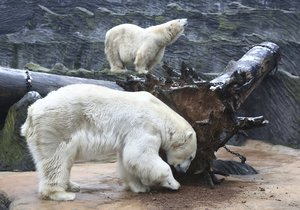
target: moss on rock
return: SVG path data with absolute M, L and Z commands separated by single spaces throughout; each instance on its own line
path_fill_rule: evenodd
M 23 148 L 20 144 L 16 144 L 16 142 L 20 142 L 22 145 L 22 142 L 18 141 L 18 136 L 20 139 L 20 136 L 16 135 L 15 131 L 16 121 L 16 109 L 13 105 L 10 109 L 6 118 L 4 127 L 0 134 L 0 146 L 1 150 L 0 155 L 0 161 L 5 165 L 10 165 L 14 162 L 19 161 L 22 159 L 23 153 L 24 153 Z
M 28 62 L 25 66 L 26 69 L 37 72 L 45 72 L 49 73 L 50 71 L 50 69 L 43 67 L 38 64 L 31 62 L 29 64 Z
M 234 22 L 229 20 L 228 18 L 227 20 L 227 17 L 223 15 L 222 15 L 218 17 L 219 25 L 219 30 L 221 31 L 225 30 L 225 31 L 229 30 L 230 31 L 234 31 L 238 29 L 239 27 L 239 25 Z
M 27 147 L 26 140 L 20 136 L 20 130 L 21 126 L 25 121 L 27 114 L 27 110 L 28 106 L 37 100 L 42 97 L 36 92 L 29 92 L 18 102 L 11 107 L 8 112 L 3 129 L 0 132 L 0 171 L 7 170 L 34 170 L 34 165 L 30 154 Z

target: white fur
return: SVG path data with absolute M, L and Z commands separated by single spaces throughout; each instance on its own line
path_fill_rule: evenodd
M 105 52 L 111 68 L 111 71 L 116 72 L 121 72 L 126 71 L 126 64 L 135 64 L 135 70 L 140 73 L 146 73 L 153 68 L 156 64 L 160 62 L 164 55 L 165 47 L 177 40 L 179 36 L 183 33 L 184 27 L 187 23 L 187 19 L 177 19 L 158 25 L 144 28 L 131 24 L 122 24 L 114 27 L 106 33 L 105 42 Z
M 75 196 L 74 192 L 79 191 L 79 186 L 69 180 L 71 168 L 75 160 L 86 160 L 97 159 L 98 156 L 114 152 L 118 153 L 119 172 L 126 186 L 135 192 L 144 192 L 149 191 L 151 186 L 158 185 L 176 190 L 181 186 L 174 178 L 168 164 L 162 160 L 158 154 L 160 148 L 166 151 L 167 157 L 169 163 L 184 170 L 195 156 L 196 150 L 196 134 L 188 122 L 162 102 L 149 93 L 145 92 L 125 92 L 94 85 L 79 84 L 64 87 L 52 92 L 44 98 L 37 101 L 29 107 L 27 119 L 20 132 L 26 137 L 28 145 L 34 159 L 39 177 L 39 193 L 42 198 L 56 200 L 73 200 Z

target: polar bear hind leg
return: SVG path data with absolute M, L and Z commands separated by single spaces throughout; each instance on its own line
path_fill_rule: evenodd
M 47 148 L 43 144 L 39 143 L 37 146 L 32 140 L 28 145 L 33 154 L 36 164 L 36 168 L 39 175 L 39 191 L 40 197 L 44 199 L 57 200 L 75 200 L 75 193 L 71 193 L 80 190 L 79 185 L 75 184 L 69 180 L 70 176 L 70 171 L 73 164 L 76 153 L 76 149 L 72 147 L 71 143 L 62 142 L 58 144 L 53 143 L 53 145 L 46 144 Z M 48 150 L 47 154 L 44 152 L 46 149 Z M 66 190 L 70 191 L 72 192 L 66 192 Z

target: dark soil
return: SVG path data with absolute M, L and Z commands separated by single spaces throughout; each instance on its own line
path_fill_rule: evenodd
M 214 207 L 214 203 L 220 203 L 225 200 L 229 200 L 235 197 L 234 195 L 242 192 L 242 189 L 237 191 L 232 189 L 235 189 L 229 186 L 232 185 L 228 182 L 223 182 L 222 184 L 212 188 L 208 186 L 197 186 L 199 187 L 184 185 L 186 186 L 182 186 L 178 192 L 174 192 L 166 190 L 153 191 L 149 194 L 141 194 L 138 199 L 140 199 L 148 209 L 190 209 L 200 207 L 204 205 Z

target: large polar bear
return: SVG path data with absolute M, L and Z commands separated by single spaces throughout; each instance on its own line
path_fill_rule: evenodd
M 131 24 L 122 24 L 114 27 L 106 33 L 105 42 L 105 52 L 112 72 L 121 72 L 126 71 L 126 65 L 134 63 L 136 71 L 140 73 L 146 73 L 153 68 L 156 64 L 160 62 L 164 54 L 165 47 L 177 40 L 179 36 L 183 33 L 184 27 L 187 23 L 187 19 L 177 19 L 158 25 L 144 28 Z
M 114 152 L 118 152 L 118 162 L 120 174 L 126 186 L 135 192 L 144 192 L 149 191 L 151 186 L 157 185 L 175 190 L 181 186 L 173 177 L 170 166 L 162 160 L 158 153 L 160 149 L 165 150 L 167 157 L 167 162 L 179 171 L 186 172 L 196 152 L 196 135 L 192 127 L 187 121 L 158 99 L 149 93 L 145 92 L 128 92 L 115 90 L 99 86 L 86 84 L 78 84 L 64 87 L 50 93 L 44 98 L 37 101 L 29 107 L 27 119 L 21 129 L 21 134 L 26 137 L 28 145 L 34 159 L 39 177 L 39 191 L 41 198 L 56 200 L 74 200 L 76 192 L 80 190 L 79 185 L 70 181 L 70 170 L 75 160 L 86 160 L 97 159 L 98 155 Z

